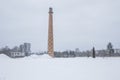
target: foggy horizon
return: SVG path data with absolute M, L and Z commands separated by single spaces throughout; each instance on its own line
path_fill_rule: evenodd
M 91 50 L 93 46 L 98 50 L 99 49 L 105 49 L 109 41 L 113 44 L 113 48 L 120 48 L 120 40 L 119 36 L 120 32 L 120 10 L 119 12 L 120 4 L 119 6 L 120 1 L 118 0 L 102 0 L 98 1 L 94 0 L 70 0 L 72 1 L 65 0 L 67 1 L 61 0 L 56 1 L 42 0 L 25 0 L 27 1 L 21 0 L 16 0 L 18 1 L 12 0 L 3 0 L 5 1 L 0 1 L 0 30 L 0 38 L 1 36 L 0 43 L 0 48 L 7 46 L 11 48 L 15 46 L 19 46 L 19 45 L 24 43 L 25 42 L 31 43 L 32 48 L 30 49 L 35 52 L 40 51 L 47 51 L 48 29 L 48 15 L 49 7 L 53 7 L 53 18 L 54 38 L 54 50 L 57 51 L 72 50 L 76 50 L 74 49 L 79 47 L 80 51 L 87 50 Z

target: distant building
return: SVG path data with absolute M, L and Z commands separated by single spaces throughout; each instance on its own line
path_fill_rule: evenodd
M 80 51 L 79 48 L 76 48 L 75 51 L 77 53 L 81 52 Z
M 31 44 L 29 43 L 24 43 L 24 51 L 26 55 L 26 56 L 30 56 L 31 54 Z
M 15 58 L 25 57 L 25 53 L 17 52 L 10 52 L 9 55 L 10 57 Z
M 96 56 L 100 57 L 104 57 L 107 56 L 105 57 L 109 56 L 108 51 L 104 49 L 102 50 L 96 50 Z
M 15 46 L 11 51 L 18 52 L 20 51 L 19 47 Z
M 20 50 L 20 52 L 25 52 L 25 48 L 23 44 L 19 46 Z
M 29 43 L 24 43 L 24 49 L 25 53 L 30 53 L 31 51 L 31 44 Z
M 8 52 L 7 53 L 8 56 L 14 58 L 22 57 L 31 55 L 31 44 L 29 43 L 26 43 L 22 44 L 18 47 L 16 46 Z
M 116 53 L 120 54 L 120 49 L 114 49 L 114 53 Z
M 29 43 L 25 43 L 23 44 L 22 44 L 19 46 L 20 50 L 21 53 L 25 53 L 27 57 L 28 56 L 31 55 L 31 44 Z

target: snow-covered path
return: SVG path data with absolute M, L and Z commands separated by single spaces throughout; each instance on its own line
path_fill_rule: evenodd
M 0 80 L 120 80 L 120 58 L 95 58 L 97 59 L 89 58 L 54 58 L 54 59 L 47 56 L 41 57 L 37 56 L 33 56 L 26 58 L 14 59 L 8 58 L 8 57 L 4 55 L 0 55 Z

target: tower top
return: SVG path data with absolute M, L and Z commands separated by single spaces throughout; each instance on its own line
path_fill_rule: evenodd
M 53 10 L 51 6 L 49 9 L 49 13 L 53 13 Z

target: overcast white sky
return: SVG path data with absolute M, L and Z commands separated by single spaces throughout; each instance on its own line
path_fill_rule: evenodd
M 0 0 L 0 48 L 6 46 L 6 45 L 11 47 L 12 48 L 13 46 L 21 44 L 25 42 L 28 42 L 32 44 L 32 51 L 42 51 L 47 50 L 48 20 L 48 11 L 50 6 L 53 7 L 54 11 L 54 41 L 55 51 L 71 50 L 69 49 L 74 50 L 75 48 L 79 48 L 80 50 L 84 50 L 91 49 L 94 45 L 97 49 L 101 49 L 106 48 L 106 46 L 108 42 L 112 42 L 115 48 L 120 48 L 120 1 L 118 0 Z

